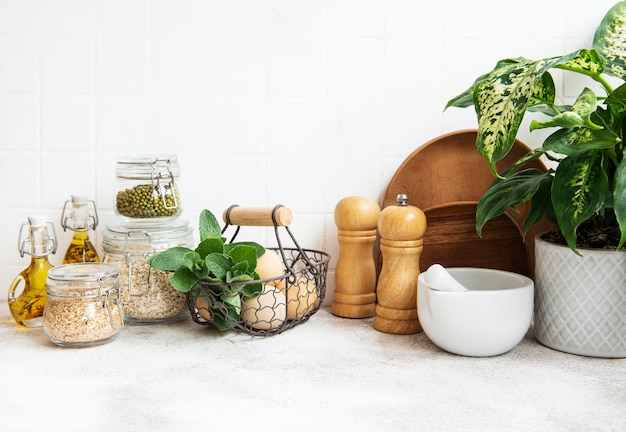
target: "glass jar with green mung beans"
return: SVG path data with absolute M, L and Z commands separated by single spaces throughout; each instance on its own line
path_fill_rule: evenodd
M 125 225 L 146 227 L 151 226 L 158 226 L 172 221 L 179 217 L 182 211 L 178 183 L 180 172 L 177 156 L 170 154 L 162 155 L 135 155 L 123 157 L 116 162 L 116 174 L 118 185 L 115 197 L 114 207 L 116 214 Z

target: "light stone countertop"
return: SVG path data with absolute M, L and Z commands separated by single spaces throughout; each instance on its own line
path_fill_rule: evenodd
M 353 320 L 335 317 L 324 307 L 307 322 L 275 336 L 260 338 L 234 332 L 223 333 L 187 320 L 169 325 L 127 326 L 116 340 L 98 347 L 74 349 L 55 347 L 40 329 L 19 329 L 9 316 L 6 302 L 0 302 L 0 360 L 2 368 L 0 407 L 0 431 L 36 431 L 254 431 L 626 431 L 626 359 L 596 359 L 561 353 L 539 345 L 530 332 L 514 350 L 493 358 L 470 358 L 449 354 L 435 347 L 424 334 L 404 336 L 380 333 L 373 328 L 373 319 Z

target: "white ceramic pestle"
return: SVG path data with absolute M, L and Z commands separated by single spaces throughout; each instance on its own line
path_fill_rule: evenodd
M 470 291 L 451 276 L 449 272 L 444 267 L 439 264 L 432 264 L 423 275 L 423 279 L 426 285 L 431 288 L 438 291 L 450 291 L 457 292 Z

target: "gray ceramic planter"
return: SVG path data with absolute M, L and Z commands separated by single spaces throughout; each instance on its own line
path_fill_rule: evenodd
M 626 357 L 626 252 L 581 249 L 582 258 L 567 247 L 544 241 L 538 235 L 536 239 L 535 298 L 535 337 L 540 343 L 554 349 L 573 354 L 597 357 L 616 358 Z

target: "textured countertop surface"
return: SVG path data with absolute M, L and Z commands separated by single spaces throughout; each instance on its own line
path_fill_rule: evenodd
M 260 339 L 233 332 L 221 333 L 188 320 L 169 325 L 126 326 L 118 339 L 98 347 L 75 349 L 55 347 L 40 329 L 19 329 L 9 316 L 6 302 L 0 302 L 0 362 L 2 369 L 0 400 L 0 431 L 219 431 L 223 430 L 256 431 L 621 431 L 626 430 L 626 359 L 594 359 L 557 352 L 535 342 L 531 331 L 518 346 L 506 354 L 488 358 L 470 358 L 449 354 L 434 346 L 424 334 L 405 336 L 382 334 L 373 328 L 373 319 L 352 320 L 335 317 L 324 307 L 307 322 L 278 335 Z

